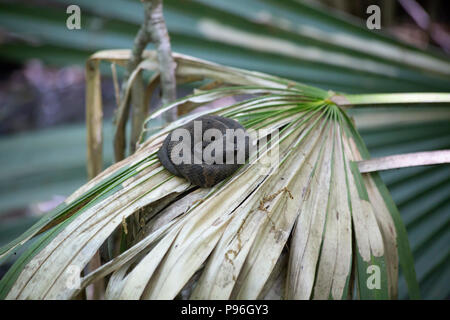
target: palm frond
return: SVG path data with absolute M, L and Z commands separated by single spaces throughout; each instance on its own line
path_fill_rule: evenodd
M 11 299 L 71 298 L 89 284 L 110 275 L 106 298 L 159 299 L 174 298 L 181 294 L 189 298 L 256 299 L 271 294 L 274 283 L 284 282 L 284 292 L 278 297 L 296 299 L 344 299 L 356 295 L 365 300 L 397 297 L 399 260 L 412 298 L 420 297 L 407 235 L 398 211 L 380 177 L 376 173 L 360 174 L 356 162 L 369 157 L 368 151 L 343 106 L 334 103 L 335 93 L 265 74 L 226 67 L 182 55 L 176 55 L 178 77 L 194 76 L 223 81 L 227 86 L 205 91 L 200 90 L 169 105 L 151 115 L 145 123 L 140 146 L 136 153 L 107 169 L 73 194 L 59 207 L 48 214 L 14 242 L 1 249 L 0 257 L 5 257 L 31 238 L 37 238 L 0 282 L 1 297 Z M 257 142 L 266 149 L 254 156 L 233 176 L 210 189 L 196 189 L 183 179 L 170 175 L 157 160 L 156 153 L 167 133 L 204 113 L 223 115 L 239 121 L 249 130 L 261 130 Z M 73 275 L 68 270 L 74 265 L 81 271 L 100 247 L 116 229 L 128 233 L 127 220 L 132 214 L 142 225 L 137 226 L 136 241 L 115 258 L 81 278 L 81 289 L 67 285 Z M 155 130 L 154 122 L 164 111 L 187 104 L 202 106 L 223 96 L 246 96 L 241 102 L 184 116 L 161 130 Z M 123 65 L 131 54 L 126 49 L 95 53 L 87 65 L 88 72 L 97 73 L 100 59 Z M 88 112 L 101 114 L 100 86 L 98 82 L 88 90 Z M 102 143 L 101 134 L 90 134 L 91 163 L 98 161 L 97 153 Z M 157 67 L 155 53 L 146 51 L 145 59 L 137 69 L 153 70 Z M 380 288 L 374 290 L 367 286 L 373 268 L 380 272 Z M 101 119 L 87 123 L 90 132 L 101 133 Z M 427 102 L 448 102 L 446 94 L 442 99 Z

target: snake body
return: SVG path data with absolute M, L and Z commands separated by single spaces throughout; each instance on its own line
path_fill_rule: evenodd
M 201 150 L 203 151 L 215 139 L 204 136 L 205 131 L 209 129 L 216 129 L 220 131 L 223 137 L 224 151 L 222 155 L 223 163 L 206 163 L 204 159 L 200 159 L 201 163 L 194 163 L 194 160 L 187 163 L 180 163 L 176 164 L 173 158 L 173 153 L 175 147 L 180 143 L 187 142 L 182 140 L 173 141 L 172 136 L 173 132 L 169 133 L 158 152 L 158 157 L 163 166 L 170 172 L 177 176 L 184 177 L 193 184 L 202 187 L 210 187 L 228 177 L 232 174 L 242 165 L 234 160 L 232 164 L 226 163 L 226 156 L 225 152 L 232 152 L 235 160 L 240 148 L 245 145 L 245 159 L 248 160 L 249 140 L 246 134 L 244 143 L 239 143 L 234 138 L 232 149 L 225 149 L 225 140 L 227 136 L 227 129 L 237 130 L 242 129 L 245 133 L 245 129 L 237 121 L 224 117 L 212 115 L 207 115 L 198 118 L 180 127 L 187 130 L 192 138 L 194 135 L 194 121 L 201 121 Z M 195 158 L 195 142 L 189 140 L 190 144 L 191 160 Z M 180 155 L 183 155 L 181 150 Z

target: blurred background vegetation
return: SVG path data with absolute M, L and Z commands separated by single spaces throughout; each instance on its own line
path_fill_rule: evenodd
M 364 92 L 448 92 L 450 88 L 450 2 L 442 0 L 418 1 L 412 0 L 356 1 L 344 0 L 310 1 L 282 0 L 164 0 L 165 15 L 174 51 L 232 66 L 269 73 L 331 90 L 351 93 Z M 86 138 L 84 122 L 84 64 L 89 55 L 101 49 L 131 48 L 134 37 L 143 18 L 142 6 L 138 0 L 0 0 L 0 246 L 21 233 L 45 212 L 54 207 L 86 181 Z M 429 299 L 450 297 L 450 167 L 446 165 L 405 169 L 381 173 L 407 225 L 423 298 Z M 402 153 L 450 148 L 450 113 L 447 106 L 430 109 L 404 106 L 400 109 L 372 108 L 351 112 L 373 157 Z M 105 64 L 102 84 L 106 123 L 104 130 L 104 167 L 112 163 L 113 116 L 115 103 L 111 71 Z M 75 3 L 81 7 L 81 30 L 66 29 L 66 7 Z M 366 26 L 367 6 L 377 4 L 381 9 L 381 30 L 369 31 Z M 400 299 L 407 296 L 405 284 L 400 280 Z M 159 106 L 155 99 L 152 108 Z

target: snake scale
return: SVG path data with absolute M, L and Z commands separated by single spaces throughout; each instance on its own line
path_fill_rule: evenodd
M 241 165 L 237 159 L 238 152 L 244 147 L 244 156 L 247 161 L 249 154 L 249 138 L 247 134 L 233 137 L 233 142 L 228 144 L 228 150 L 226 146 L 227 135 L 240 129 L 245 133 L 243 126 L 236 121 L 228 118 L 214 115 L 206 115 L 195 119 L 179 128 L 187 130 L 191 138 L 187 148 L 182 150 L 178 144 L 187 142 L 182 139 L 172 141 L 173 131 L 168 134 L 158 152 L 158 157 L 163 166 L 170 172 L 177 176 L 183 177 L 195 185 L 202 187 L 210 187 L 223 180 L 233 174 Z M 221 155 L 218 155 L 223 161 L 206 162 L 202 152 L 216 139 L 204 133 L 209 129 L 216 129 L 215 132 L 219 130 L 222 136 L 223 151 Z M 194 122 L 201 123 L 201 145 L 197 145 L 197 149 L 195 149 L 194 130 Z M 174 159 L 174 155 L 178 150 L 180 158 L 183 155 L 183 150 L 190 150 L 191 154 L 190 161 L 186 161 L 178 163 Z M 232 156 L 233 162 L 226 161 L 228 152 L 228 157 Z M 201 147 L 202 155 L 198 157 L 198 152 L 200 146 Z M 193 160 L 197 154 L 197 164 Z M 245 138 L 244 142 L 237 140 Z M 215 156 L 214 152 L 210 153 Z

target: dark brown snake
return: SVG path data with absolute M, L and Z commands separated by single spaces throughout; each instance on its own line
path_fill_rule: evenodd
M 242 164 L 237 162 L 237 154 L 245 145 L 245 160 L 248 160 L 249 150 L 249 140 L 248 135 L 245 135 L 245 141 L 238 143 L 237 139 L 242 139 L 242 135 L 238 138 L 234 138 L 232 149 L 225 149 L 225 140 L 227 137 L 227 129 L 237 130 L 242 129 L 245 134 L 245 129 L 236 121 L 228 118 L 212 115 L 206 115 L 193 120 L 179 128 L 187 130 L 192 138 L 194 135 L 194 121 L 201 121 L 201 135 L 204 140 L 200 140 L 202 153 L 215 139 L 204 136 L 205 131 L 209 129 L 216 129 L 221 132 L 223 139 L 223 150 L 228 150 L 223 152 L 221 158 L 223 159 L 222 163 L 209 163 L 205 162 L 203 156 L 197 157 L 199 163 L 195 163 L 191 161 L 187 163 L 182 162 L 178 164 L 174 161 L 172 150 L 178 145 L 174 152 L 178 151 L 181 157 L 183 154 L 179 144 L 186 142 L 181 138 L 176 141 L 172 141 L 172 135 L 174 132 L 169 133 L 158 152 L 158 157 L 163 166 L 174 175 L 185 178 L 193 184 L 202 187 L 210 187 L 223 180 L 233 174 Z M 190 139 L 189 143 L 191 155 L 190 159 L 194 159 L 194 146 L 196 143 Z M 233 164 L 226 163 L 226 152 L 232 152 L 233 156 Z M 211 154 L 216 155 L 213 151 Z

